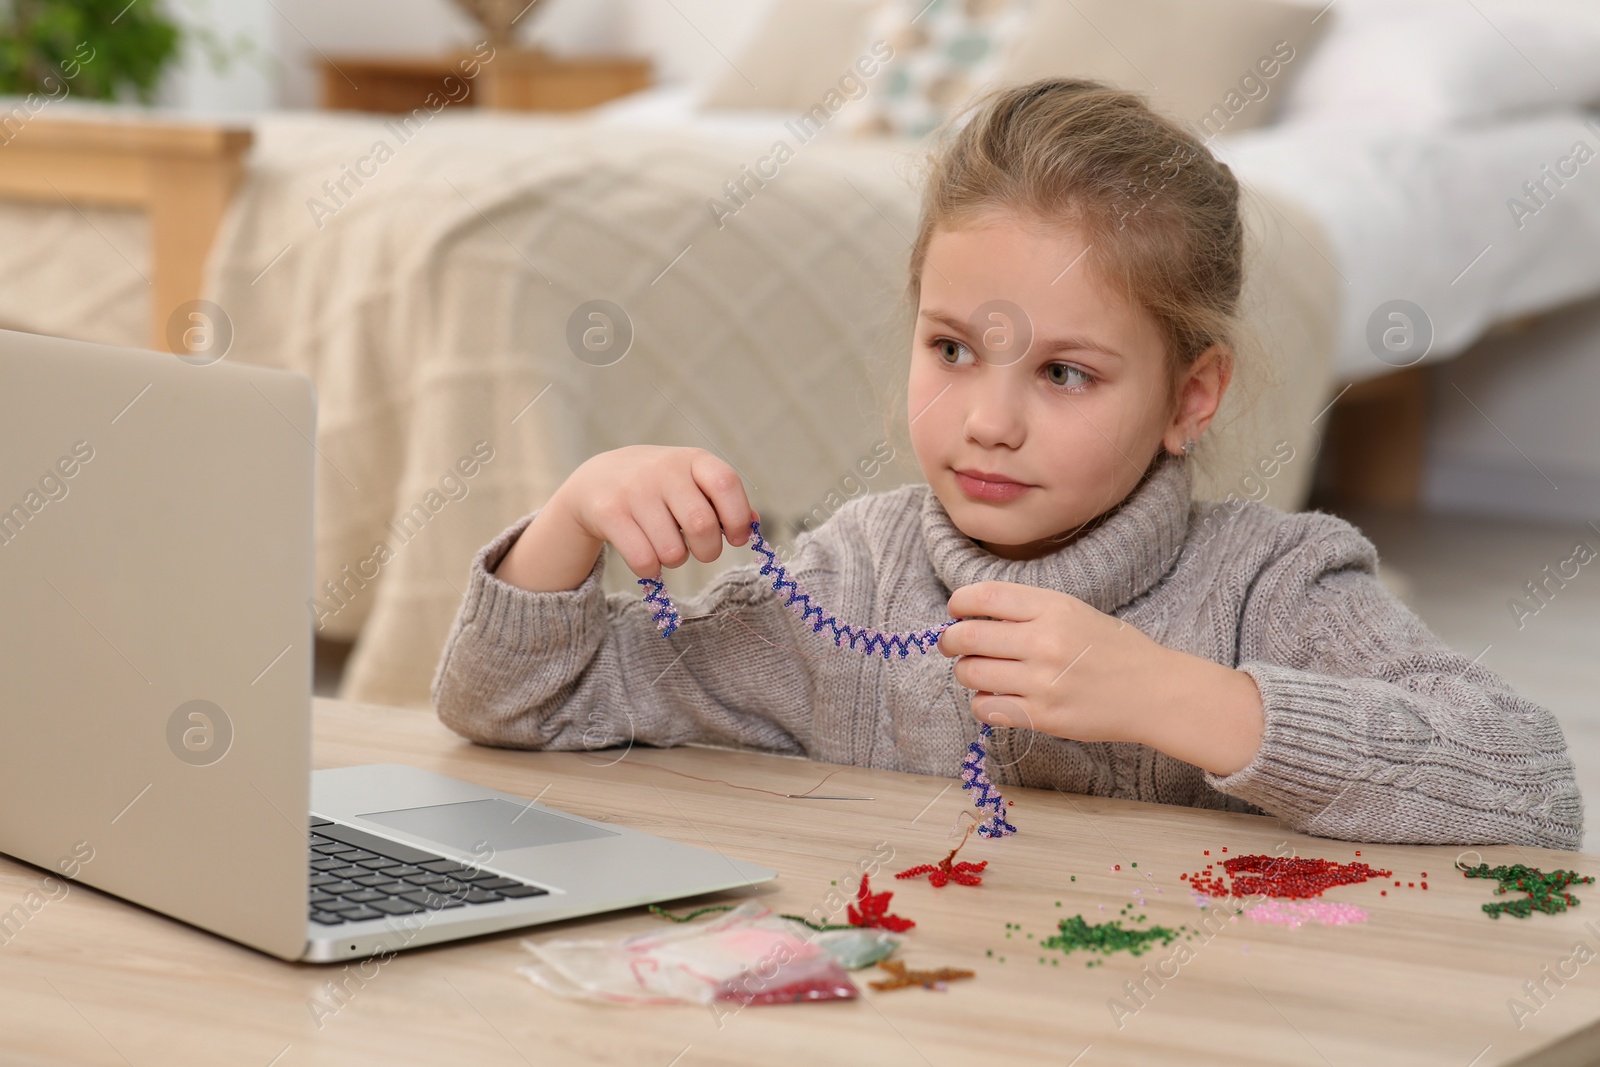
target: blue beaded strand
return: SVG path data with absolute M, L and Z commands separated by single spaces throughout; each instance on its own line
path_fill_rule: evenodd
M 647 593 L 644 599 L 646 603 L 660 605 L 660 609 L 653 616 L 657 628 L 662 631 L 662 638 L 669 637 L 678 627 L 680 620 L 678 612 L 665 591 L 664 584 L 657 579 L 639 578 L 638 583 L 647 587 Z
M 988 838 L 1002 837 L 1017 832 L 1017 828 L 1004 818 L 1005 801 L 990 780 L 985 770 L 986 750 L 985 741 L 992 737 L 994 727 L 984 722 L 980 726 L 980 739 L 971 743 L 968 748 L 968 754 L 962 765 L 962 789 L 967 790 L 978 790 L 973 802 L 978 809 L 993 809 L 990 818 L 978 826 L 979 835 Z
M 897 650 L 901 659 L 906 658 L 913 647 L 922 655 L 935 647 L 942 632 L 958 620 L 950 619 L 936 627 L 903 634 L 887 634 L 842 623 L 833 616 L 825 614 L 788 574 L 760 533 L 759 521 L 751 521 L 753 536 L 749 547 L 766 558 L 758 573 L 775 575 L 772 586 L 774 591 L 787 593 L 785 604 L 799 613 L 803 621 L 812 623 L 813 632 L 821 632 L 826 626 L 832 633 L 835 645 L 841 648 L 847 639 L 850 647 L 870 654 L 879 653 L 886 660 Z M 660 608 L 652 617 L 664 637 L 671 636 L 682 619 L 659 579 L 641 578 L 637 582 L 647 588 L 645 601 Z
M 785 604 L 798 612 L 803 620 L 812 623 L 813 633 L 829 628 L 838 647 L 847 639 L 852 649 L 858 648 L 869 655 L 877 652 L 887 661 L 893 650 L 904 660 L 913 646 L 923 655 L 936 646 L 942 632 L 958 620 L 950 619 L 936 627 L 903 634 L 885 634 L 839 622 L 835 617 L 824 613 L 787 573 L 761 535 L 758 520 L 750 523 L 753 537 L 749 547 L 766 558 L 758 573 L 775 575 L 772 586 L 774 591 L 787 593 Z M 986 749 L 984 742 L 992 736 L 993 727 L 984 722 L 980 727 L 980 739 L 971 743 L 962 766 L 962 789 L 979 791 L 974 803 L 980 810 L 993 809 L 990 817 L 977 827 L 980 835 L 990 839 L 1016 833 L 1018 829 L 1004 818 L 1005 802 L 985 773 Z M 659 579 L 639 578 L 637 582 L 646 588 L 645 602 L 659 608 L 652 616 L 663 637 L 669 637 L 678 627 L 682 619 Z

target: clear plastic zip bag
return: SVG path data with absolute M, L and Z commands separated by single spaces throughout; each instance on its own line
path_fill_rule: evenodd
M 860 994 L 838 961 L 812 941 L 811 931 L 754 902 L 746 902 L 712 921 L 631 936 L 619 941 L 581 940 L 521 941 L 535 962 L 516 969 L 535 983 L 559 996 L 619 1003 L 648 1004 L 732 1002 L 741 1005 L 853 999 Z

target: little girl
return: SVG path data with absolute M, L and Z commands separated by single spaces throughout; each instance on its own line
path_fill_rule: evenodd
M 626 743 L 743 745 L 831 762 L 953 777 L 980 721 L 996 725 L 988 769 L 994 782 L 1276 816 L 1299 832 L 1372 842 L 1580 846 L 1583 806 L 1556 719 L 1441 642 L 1377 580 L 1375 547 L 1346 521 L 1321 513 L 1191 502 L 1191 457 L 1233 376 L 1244 243 L 1237 180 L 1197 139 L 1134 95 L 1084 80 L 1050 79 L 990 93 L 948 129 L 933 155 L 909 277 L 917 319 L 907 382 L 909 437 L 926 482 L 851 500 L 781 559 L 800 588 L 840 621 L 885 632 L 923 630 L 954 616 L 932 656 L 869 656 L 813 631 L 751 563 L 725 573 L 681 608 L 685 623 L 664 640 L 643 597 L 601 591 L 605 541 L 643 578 L 748 542 L 753 512 L 736 471 L 703 449 L 632 446 L 585 461 L 548 501 L 480 550 L 432 687 L 441 721 L 473 741 L 504 747 L 578 749 Z

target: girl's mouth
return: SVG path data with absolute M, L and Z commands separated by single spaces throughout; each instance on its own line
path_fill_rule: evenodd
M 1003 502 L 1017 498 L 1033 486 L 1027 484 L 1009 480 L 1000 475 L 988 472 L 969 470 L 953 470 L 958 485 L 970 498 L 991 502 Z

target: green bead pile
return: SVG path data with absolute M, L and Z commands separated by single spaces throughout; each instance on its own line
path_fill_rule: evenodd
M 1134 956 L 1139 956 L 1155 943 L 1170 944 L 1185 927 L 1173 929 L 1157 925 L 1144 930 L 1123 928 L 1119 919 L 1097 924 L 1089 924 L 1081 914 L 1058 921 L 1059 933 L 1039 940 L 1040 947 L 1056 949 L 1069 953 L 1081 949 L 1106 955 L 1125 950 Z
M 1562 869 L 1547 872 L 1520 864 L 1490 868 L 1486 863 L 1470 868 L 1460 868 L 1464 876 L 1470 878 L 1493 878 L 1499 883 L 1496 891 L 1499 895 L 1518 890 L 1528 895 L 1516 900 L 1486 903 L 1481 907 L 1491 917 L 1497 919 L 1503 913 L 1526 919 L 1535 909 L 1548 914 L 1560 913 L 1581 902 L 1565 890 L 1569 885 L 1594 883 L 1594 876 L 1579 876 L 1576 872 Z

